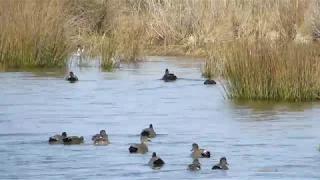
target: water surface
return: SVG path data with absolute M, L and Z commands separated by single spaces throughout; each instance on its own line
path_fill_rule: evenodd
M 71 84 L 63 80 L 69 70 L 48 70 L 40 72 L 0 72 L 0 163 L 0 179 L 30 179 L 34 180 L 73 179 L 99 180 L 104 179 L 230 179 L 320 179 L 320 154 L 316 149 L 320 139 L 319 105 L 314 103 L 290 104 L 243 102 L 235 102 L 224 99 L 222 88 L 219 84 L 215 86 L 204 85 L 199 68 L 201 62 L 174 58 L 150 57 L 148 62 L 126 65 L 111 72 L 102 71 L 95 67 L 81 68 L 71 68 L 81 81 Z M 159 136 L 153 139 L 149 146 L 150 152 L 144 155 L 128 153 L 128 147 L 133 143 L 138 143 L 140 131 L 152 123 Z M 207 159 L 200 159 L 202 170 L 198 172 L 190 172 L 186 170 L 187 164 L 191 163 L 190 152 L 192 142 L 197 142 L 201 148 L 208 148 L 214 157 Z M 86 139 L 83 145 L 68 146 L 47 144 L 48 137 L 61 132 L 65 131 L 70 135 L 82 135 Z M 112 144 L 104 147 L 92 146 L 91 137 L 102 129 L 106 129 Z M 153 151 L 165 160 L 166 164 L 161 170 L 153 170 L 146 165 Z M 212 171 L 211 167 L 218 162 L 221 156 L 226 156 L 230 165 L 230 171 Z M 166 67 L 182 79 L 167 84 L 160 80 Z M 277 172 L 259 172 L 260 168 L 276 167 Z

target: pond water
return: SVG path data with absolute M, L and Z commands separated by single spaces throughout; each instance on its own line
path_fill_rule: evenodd
M 0 179 L 30 179 L 34 180 L 73 179 L 99 180 L 144 179 L 277 179 L 320 179 L 320 153 L 316 149 L 320 142 L 319 104 L 311 103 L 286 104 L 270 103 L 236 102 L 223 98 L 223 90 L 220 84 L 213 86 L 204 85 L 199 68 L 202 63 L 198 61 L 164 57 L 150 57 L 148 61 L 133 65 L 125 64 L 119 69 L 115 69 L 111 72 L 102 71 L 94 67 L 71 69 L 79 77 L 79 82 L 71 84 L 63 80 L 69 70 L 49 70 L 41 72 L 0 72 L 0 163 Z M 154 126 L 155 130 L 159 135 L 149 143 L 149 152 L 145 154 L 129 154 L 128 147 L 133 143 L 139 143 L 139 132 L 148 126 L 151 122 Z M 190 151 L 192 142 L 197 142 L 200 147 L 210 150 L 212 155 L 211 159 L 199 159 L 203 170 L 189 173 L 186 166 L 192 162 Z M 48 137 L 65 131 L 70 135 L 83 135 L 86 143 L 80 145 L 67 146 L 61 145 L 51 145 L 47 143 Z M 109 135 L 111 145 L 98 147 L 92 145 L 91 136 L 97 133 L 104 128 Z M 153 151 L 156 152 L 167 164 L 160 170 L 153 170 L 147 164 Z M 230 165 L 228 171 L 214 171 L 210 168 L 218 162 L 221 156 L 226 156 Z M 166 83 L 160 80 L 166 67 L 180 78 L 175 82 Z M 278 172 L 260 172 L 266 168 L 275 168 Z

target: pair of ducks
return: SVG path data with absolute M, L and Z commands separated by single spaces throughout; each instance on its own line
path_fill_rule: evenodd
M 63 144 L 67 145 L 80 144 L 84 142 L 84 140 L 83 136 L 67 136 L 67 133 L 63 131 L 61 135 L 56 135 L 49 137 L 49 141 L 48 139 L 49 144 Z M 93 136 L 92 139 L 95 146 L 99 146 L 111 144 L 110 143 L 108 139 L 108 135 L 107 135 L 105 130 L 101 130 L 100 133 Z
M 227 161 L 226 157 L 221 157 L 220 160 L 220 162 L 212 167 L 212 170 L 227 170 L 229 169 L 227 165 L 230 165 L 227 162 Z M 199 159 L 194 159 L 192 163 L 188 165 L 188 170 L 194 171 L 201 170 L 201 162 L 200 164 Z
M 66 80 L 70 82 L 70 83 L 74 83 L 74 82 L 78 81 L 78 79 L 76 75 L 73 75 L 75 74 L 71 71 L 70 70 L 69 75 L 64 79 Z
M 75 144 L 79 144 L 83 143 L 84 139 L 83 136 L 77 137 L 79 136 L 67 136 L 67 134 L 68 133 L 64 132 L 60 135 L 55 135 L 49 138 L 48 142 L 50 143 L 48 144 L 63 144 L 68 145 Z
M 171 81 L 175 81 L 177 78 L 177 76 L 172 73 L 169 73 L 169 70 L 167 69 L 166 68 L 165 73 L 162 78 L 162 80 L 164 80 L 166 82 Z M 204 84 L 209 85 L 213 85 L 217 83 L 209 77 L 209 79 L 207 79 L 204 83 Z
M 128 148 L 130 153 L 141 153 L 143 154 L 148 152 L 148 148 L 145 142 L 150 142 L 152 141 L 148 138 L 155 138 L 156 136 L 156 132 L 155 132 L 152 124 L 150 124 L 148 128 L 143 129 L 141 133 L 140 134 L 140 144 L 136 144 L 132 145 Z
M 193 158 L 193 163 L 188 165 L 188 170 L 194 171 L 196 170 L 200 170 L 201 168 L 201 163 L 199 162 L 199 158 L 210 158 L 211 156 L 211 152 L 205 149 L 200 149 L 198 144 L 197 143 L 193 143 L 192 146 L 191 152 L 192 150 L 192 152 L 190 156 Z M 212 167 L 213 171 L 215 169 L 225 170 L 228 170 L 228 165 L 226 157 L 221 157 L 220 160 L 220 162 Z
M 148 138 L 154 138 L 156 137 L 156 133 L 154 129 L 152 124 L 150 124 L 148 128 L 143 129 L 141 133 L 139 134 L 141 135 L 140 140 L 140 144 L 135 144 L 130 146 L 128 149 L 130 153 L 139 153 L 144 154 L 148 152 L 149 150 L 147 144 L 144 142 L 150 142 L 152 141 Z M 151 157 L 148 163 L 148 165 L 152 167 L 153 168 L 161 168 L 165 163 L 161 158 L 157 156 L 156 152 L 153 152 Z

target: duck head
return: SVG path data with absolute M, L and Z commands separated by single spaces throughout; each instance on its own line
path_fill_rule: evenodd
M 147 142 L 147 141 L 151 142 L 151 140 L 146 136 L 141 136 L 140 140 L 142 141 L 140 142 Z
M 220 163 L 218 163 L 222 166 L 230 165 L 227 163 L 227 161 L 226 157 L 222 157 L 221 159 L 220 157 Z
M 193 143 L 192 146 L 191 152 L 192 151 L 199 149 L 199 147 L 197 143 Z
M 150 123 L 149 128 L 153 128 L 153 125 L 151 124 Z
M 100 135 L 106 135 L 106 131 L 105 130 L 101 130 L 100 133 Z
M 168 75 L 169 74 L 169 70 L 167 68 L 165 71 L 165 75 Z
M 62 136 L 65 137 L 67 137 L 67 133 L 66 132 L 62 132 Z
M 152 158 L 156 158 L 157 156 L 155 151 L 154 153 L 153 151 Z
M 69 76 L 74 76 L 74 74 L 71 70 L 69 73 Z

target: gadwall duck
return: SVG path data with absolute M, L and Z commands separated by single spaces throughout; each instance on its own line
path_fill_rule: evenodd
M 147 137 L 152 138 L 156 137 L 156 131 L 155 133 L 152 123 L 151 125 L 150 123 L 149 128 L 143 129 L 141 133 L 139 134 L 142 136 L 149 136 Z
M 222 157 L 221 159 L 220 157 L 220 162 L 212 167 L 212 170 L 218 169 L 223 170 L 228 170 L 229 169 L 227 165 L 229 165 L 227 162 L 227 161 L 226 157 Z
M 191 157 L 194 158 L 210 158 L 211 154 L 210 151 L 203 149 L 199 149 L 199 147 L 197 143 L 193 143 L 192 146 L 191 152 L 192 150 L 193 152 L 191 153 Z
M 146 136 L 141 136 L 140 141 L 142 142 L 139 144 L 135 144 L 131 146 L 128 148 L 130 153 L 143 153 L 143 154 L 148 152 L 148 148 L 146 144 L 144 143 L 147 141 L 151 142 L 151 140 Z
M 63 138 L 66 138 L 67 137 L 67 133 L 66 132 L 62 132 L 62 134 L 60 135 L 55 135 L 50 137 L 48 141 L 50 144 L 63 144 Z
M 150 166 L 155 168 L 158 167 L 162 167 L 165 163 L 161 158 L 157 157 L 156 152 L 153 152 L 152 156 L 148 163 Z
M 165 82 L 170 81 L 175 81 L 177 78 L 177 76 L 172 73 L 169 73 L 169 70 L 167 69 L 166 68 L 165 73 L 162 78 L 162 80 L 167 81 Z
M 111 144 L 110 143 L 105 137 L 101 136 L 94 139 L 94 145 L 97 146 L 103 146 Z
M 77 137 L 79 136 L 71 136 L 64 138 L 63 141 L 65 145 L 79 144 L 83 143 L 84 139 L 83 136 Z
M 188 166 L 188 170 L 194 171 L 199 170 L 201 169 L 201 165 L 198 159 L 193 159 L 193 160 L 192 164 L 189 164 Z
M 68 77 L 67 75 L 66 80 L 70 82 L 70 83 L 78 81 L 78 79 L 76 75 L 73 75 L 75 74 L 71 71 L 70 70 Z
M 207 85 L 213 85 L 217 83 L 213 80 L 211 79 L 210 79 L 207 80 L 203 83 Z
M 105 130 L 102 130 L 98 133 L 100 134 L 97 134 L 93 136 L 92 135 L 92 140 L 99 139 L 101 139 L 101 136 L 104 140 L 108 141 L 108 135 L 107 135 Z

